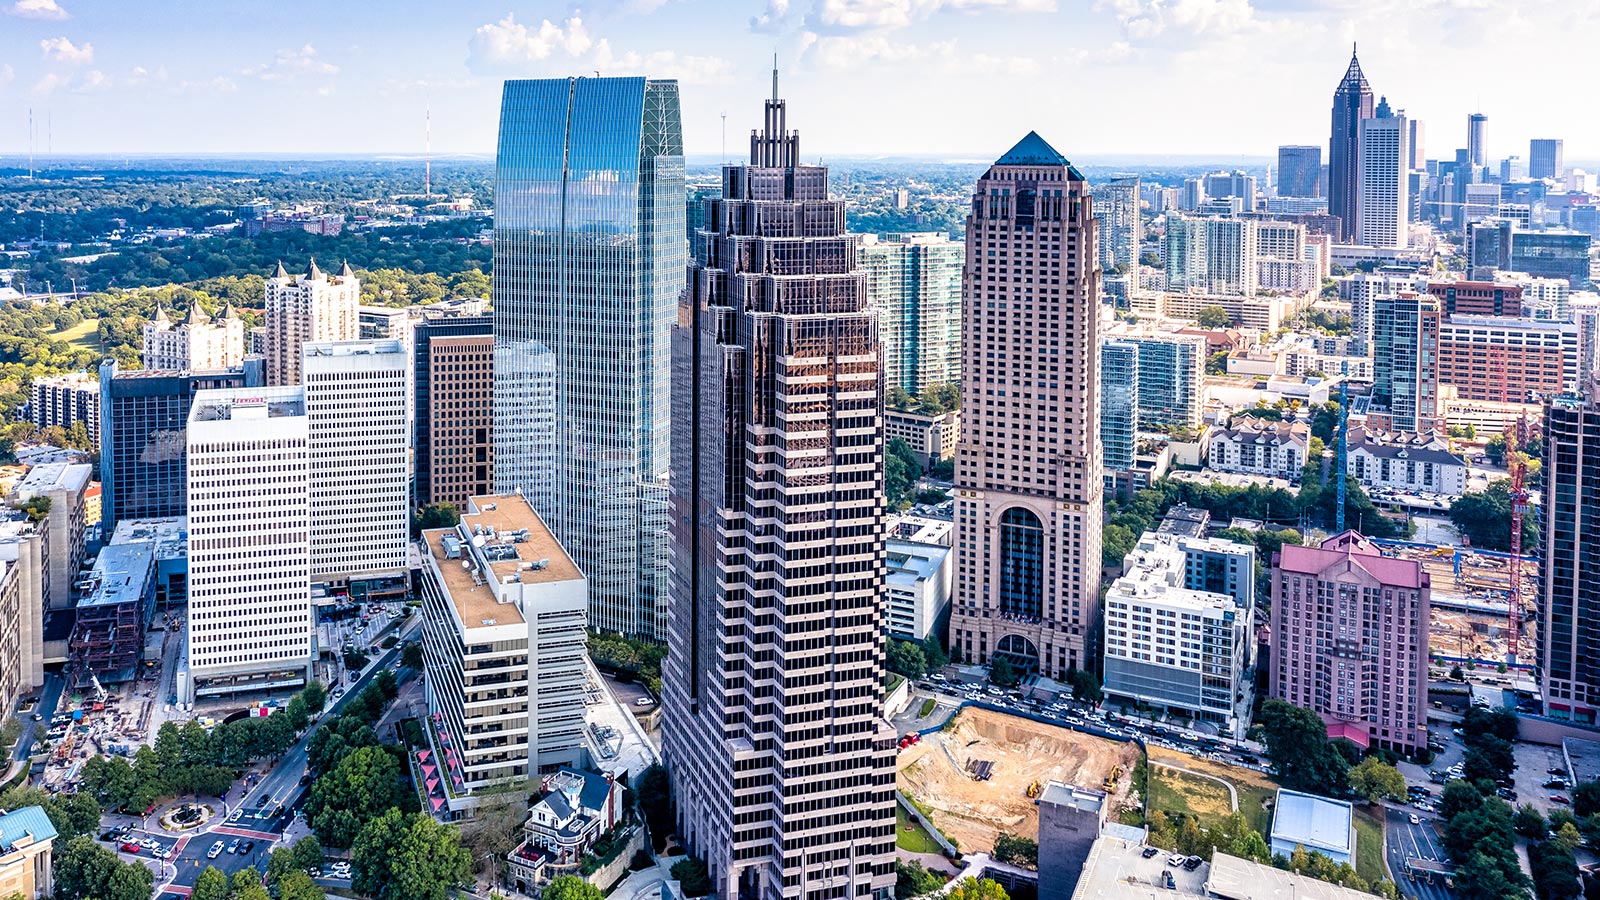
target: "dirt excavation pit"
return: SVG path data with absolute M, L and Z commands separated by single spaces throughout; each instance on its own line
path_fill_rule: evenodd
M 1041 724 L 1025 718 L 970 707 L 961 711 L 943 731 L 928 735 L 921 742 L 899 752 L 897 786 L 931 814 L 935 826 L 958 842 L 961 851 L 991 850 L 997 833 L 1006 831 L 1030 838 L 1038 837 L 1038 809 L 1027 790 L 1036 782 L 1041 786 L 1052 780 L 1098 790 L 1116 766 L 1122 771 L 1111 801 L 1111 818 L 1127 798 L 1132 770 L 1139 753 L 1137 745 L 1098 738 L 1062 727 Z M 986 780 L 974 779 L 973 771 L 989 773 Z

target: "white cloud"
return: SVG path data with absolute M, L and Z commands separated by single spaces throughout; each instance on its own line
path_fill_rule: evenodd
M 79 46 L 73 44 L 67 37 L 46 38 L 39 42 L 45 59 L 72 64 L 80 64 L 92 61 L 94 53 L 93 45 L 87 42 Z
M 1015 56 L 996 56 L 980 53 L 965 61 L 965 64 L 980 72 L 1000 74 L 1010 76 L 1025 76 L 1035 74 L 1041 69 L 1039 62 L 1031 57 Z
M 1199 34 L 1232 34 L 1256 25 L 1253 8 L 1248 0 L 1098 0 L 1095 6 L 1096 11 L 1110 10 L 1128 36 L 1138 39 L 1152 38 L 1170 30 Z
M 1057 7 L 1056 0 L 819 0 L 813 18 L 820 27 L 829 30 L 854 30 L 905 27 L 915 22 L 945 11 L 970 12 L 988 11 L 1053 12 Z
M 7 10 L 10 14 L 20 17 L 37 19 L 60 20 L 69 18 L 69 14 L 54 0 L 18 0 Z
M 251 67 L 242 71 L 243 75 L 269 81 L 291 80 L 301 75 L 335 75 L 340 71 L 337 65 L 319 59 L 314 46 L 308 43 L 297 49 L 279 50 L 271 63 Z
M 769 31 L 778 29 L 787 17 L 791 4 L 790 0 L 766 0 L 766 5 L 761 15 L 750 17 L 750 28 L 755 31 Z
M 112 87 L 112 80 L 100 70 L 90 70 L 73 81 L 71 85 L 71 90 L 76 93 L 91 93 L 106 90 Z
M 61 87 L 65 80 L 64 78 L 55 73 L 48 73 L 33 85 L 32 91 L 35 95 L 48 95 Z
M 802 56 L 810 59 L 823 69 L 844 70 L 877 63 L 905 63 L 948 58 L 954 53 L 956 42 L 952 40 L 921 44 L 895 40 L 885 34 L 839 35 L 824 35 L 808 32 L 802 35 Z
M 526 74 L 546 63 L 565 71 L 598 71 L 602 76 L 647 75 L 660 78 L 675 78 L 685 83 L 699 84 L 723 80 L 732 72 L 732 63 L 716 56 L 680 55 L 672 51 L 615 51 L 607 39 L 592 37 L 577 14 L 568 18 L 559 25 L 545 19 L 537 29 L 515 22 L 514 15 L 508 14 L 503 20 L 478 27 L 469 43 L 468 67 L 475 72 L 502 72 Z

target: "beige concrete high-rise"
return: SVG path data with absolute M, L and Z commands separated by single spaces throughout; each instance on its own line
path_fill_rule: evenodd
M 360 284 L 347 262 L 337 276 L 327 276 L 312 260 L 303 276 L 290 276 L 280 262 L 275 274 L 265 281 L 265 348 L 267 385 L 300 385 L 302 378 L 302 344 L 311 341 L 346 341 L 360 338 L 359 314 Z
M 962 426 L 956 457 L 956 594 L 949 634 L 962 659 L 985 664 L 1002 655 L 1018 670 L 1060 678 L 1072 667 L 1085 667 L 1098 616 L 1102 513 L 1102 452 L 1098 436 L 1100 271 L 1096 220 L 1084 175 L 1032 131 L 978 180 L 967 222 L 967 253 L 963 300 L 964 366 Z
M 239 365 L 243 358 L 245 349 L 244 326 L 232 305 L 228 304 L 216 320 L 208 316 L 197 302 L 193 302 L 182 324 L 174 324 L 168 317 L 164 308 L 158 308 L 155 319 L 144 326 L 142 362 L 146 370 L 175 371 L 199 371 L 227 369 Z
M 723 167 L 721 199 L 708 199 L 673 337 L 672 445 L 668 653 L 664 668 L 663 747 L 676 798 L 678 839 L 706 862 L 719 897 L 756 900 L 888 900 L 895 887 L 895 731 L 884 717 L 885 599 L 883 352 L 857 260 L 857 237 L 845 234 L 844 203 L 827 197 L 827 169 L 799 164 L 798 134 L 786 130 L 785 103 L 776 97 L 776 72 L 763 130 L 752 134 L 750 164 Z

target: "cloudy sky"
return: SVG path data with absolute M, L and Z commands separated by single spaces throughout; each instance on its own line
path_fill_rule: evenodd
M 687 151 L 718 154 L 724 112 L 734 153 L 759 115 L 774 52 L 781 60 L 783 89 L 808 158 L 818 154 L 936 154 L 991 158 L 1032 127 L 1069 155 L 1269 154 L 1282 143 L 1327 143 L 1329 98 L 1358 39 L 1364 69 L 1377 92 L 1425 122 L 1428 156 L 1442 157 L 1464 142 L 1466 115 L 1479 107 L 1489 115 L 1489 155 L 1526 155 L 1528 137 L 1564 137 L 1569 160 L 1600 157 L 1600 116 L 1592 115 L 1591 39 L 1600 23 L 1600 0 L 988 0 L 599 0 L 566 6 L 559 0 L 274 0 L 0 0 L 0 154 L 26 150 L 28 109 L 34 109 L 39 144 L 60 153 L 412 153 L 422 149 L 424 109 L 431 106 L 434 152 L 492 153 L 501 81 L 508 77 L 645 74 L 682 81 Z

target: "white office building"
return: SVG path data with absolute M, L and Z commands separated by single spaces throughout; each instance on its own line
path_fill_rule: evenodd
M 187 655 L 179 667 L 176 689 L 183 702 L 232 692 L 292 688 L 305 684 L 313 661 L 310 588 L 308 419 L 303 388 L 296 386 L 201 391 L 195 395 L 187 425 L 187 497 L 189 544 Z
M 1379 110 L 1379 117 L 1362 119 L 1359 125 L 1356 243 L 1365 246 L 1403 249 L 1408 246 L 1410 202 L 1409 191 L 1409 164 L 1410 158 L 1408 121 L 1404 114 L 1386 115 L 1388 108 L 1386 102 Z
M 403 578 L 407 567 L 409 459 L 410 434 L 408 410 L 411 385 L 411 355 L 405 342 L 393 339 L 304 343 L 302 365 L 306 414 L 309 421 L 311 553 L 311 579 L 338 589 L 357 581 L 383 576 Z
M 1147 532 L 1125 561 L 1126 573 L 1112 584 L 1104 600 L 1104 690 L 1108 696 L 1151 704 L 1213 726 L 1220 734 L 1240 740 L 1248 728 L 1253 697 L 1252 649 L 1255 641 L 1252 606 L 1242 606 L 1229 594 L 1194 587 L 1188 559 L 1176 536 Z
M 1256 220 L 1216 217 L 1191 217 L 1169 216 L 1166 225 L 1166 290 L 1171 292 L 1252 296 L 1257 292 L 1259 224 Z
M 588 589 L 586 577 L 521 494 L 473 497 L 456 528 L 425 531 L 421 539 L 423 639 L 431 750 L 418 760 L 427 776 L 424 786 L 432 812 L 454 818 L 470 815 L 480 789 L 509 781 L 524 782 L 559 766 L 587 767 L 584 739 Z
M 942 632 L 948 618 L 953 580 L 953 560 L 947 531 L 944 543 L 920 542 L 889 537 L 886 543 L 887 572 L 885 581 L 887 633 L 893 638 L 919 642 Z
M 359 314 L 360 284 L 347 262 L 339 274 L 331 277 L 322 272 L 313 259 L 303 275 L 291 277 L 280 263 L 274 276 L 265 280 L 264 348 L 267 383 L 271 385 L 293 385 L 301 383 L 302 346 L 305 342 L 354 340 L 360 337 Z

